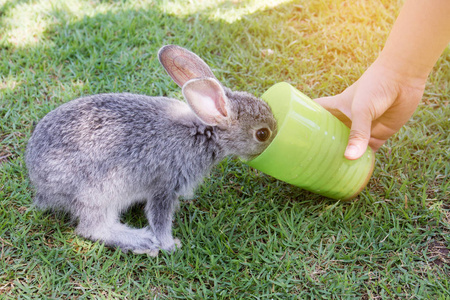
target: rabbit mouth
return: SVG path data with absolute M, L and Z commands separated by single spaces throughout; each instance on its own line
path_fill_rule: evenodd
M 250 161 L 258 157 L 263 151 L 259 151 L 261 152 L 254 154 L 250 154 L 240 155 L 239 158 L 244 161 Z

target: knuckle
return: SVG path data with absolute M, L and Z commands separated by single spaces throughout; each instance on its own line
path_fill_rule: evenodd
M 369 140 L 370 136 L 370 134 L 366 132 L 359 130 L 351 130 L 350 132 L 349 139 L 352 140 L 366 141 Z

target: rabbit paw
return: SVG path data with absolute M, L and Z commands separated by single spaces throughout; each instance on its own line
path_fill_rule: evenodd
M 154 257 L 158 255 L 160 247 L 159 243 L 156 239 L 152 238 L 147 238 L 147 239 L 143 241 L 138 245 L 130 249 L 133 253 L 138 254 L 147 254 Z
M 133 249 L 132 252 L 136 254 L 146 254 L 150 256 L 154 257 L 158 256 L 159 252 L 159 250 L 163 250 L 168 252 L 171 253 L 178 249 L 182 249 L 181 248 L 182 245 L 180 240 L 176 238 L 175 238 L 171 244 L 170 245 L 162 246 L 158 249 L 151 249 L 153 248 L 147 249 Z
M 136 249 L 132 251 L 132 252 L 136 254 L 146 254 L 152 257 L 154 257 L 158 256 L 159 252 L 159 250 L 151 249 Z
M 170 239 L 170 241 L 165 241 L 161 243 L 161 247 L 160 249 L 171 253 L 175 251 L 176 249 L 180 249 L 182 244 L 181 245 L 181 241 L 179 239 L 175 238 L 176 239 Z

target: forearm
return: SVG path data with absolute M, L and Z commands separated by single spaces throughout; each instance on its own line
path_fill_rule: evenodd
M 396 71 L 406 76 L 425 80 L 441 54 L 450 41 L 450 0 L 406 0 L 404 5 L 392 29 L 388 39 L 378 59 L 384 64 Z

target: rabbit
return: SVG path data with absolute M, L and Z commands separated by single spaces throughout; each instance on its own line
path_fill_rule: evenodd
M 270 144 L 276 133 L 276 121 L 269 106 L 262 100 L 246 92 L 232 91 L 221 84 L 204 61 L 195 54 L 179 46 L 167 44 L 158 51 L 158 59 L 165 69 L 181 90 L 186 102 L 166 97 L 155 97 L 126 93 L 101 94 L 82 97 L 65 103 L 43 117 L 35 127 L 26 148 L 25 159 L 30 181 L 35 189 L 34 206 L 43 210 L 54 210 L 67 212 L 76 222 L 75 232 L 82 237 L 135 253 L 156 256 L 160 250 L 172 252 L 181 247 L 180 241 L 172 237 L 172 222 L 179 196 L 189 197 L 214 165 L 230 155 L 248 160 L 257 156 Z M 143 203 L 148 226 L 141 228 L 133 228 L 120 222 L 120 215 L 136 203 Z

